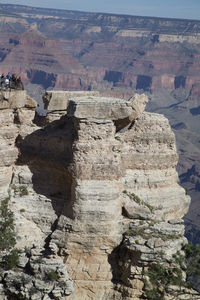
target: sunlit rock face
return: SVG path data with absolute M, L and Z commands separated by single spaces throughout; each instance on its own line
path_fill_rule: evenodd
M 15 143 L 20 131 L 19 124 L 21 124 L 24 128 L 23 115 L 27 114 L 26 115 L 25 119 L 28 118 L 31 125 L 34 117 L 35 113 L 36 102 L 28 97 L 27 96 L 25 91 L 14 91 L 10 92 L 6 91 L 1 91 L 0 108 L 0 156 L 1 154 L 0 164 L 1 180 L 0 178 L 1 190 L 1 199 L 4 198 L 7 191 L 10 185 L 12 179 L 13 171 L 19 153 Z
M 187 225 L 186 229 L 188 238 L 195 243 L 199 243 L 198 203 L 199 199 L 198 186 L 200 179 L 199 175 L 188 176 L 191 170 L 199 168 L 199 160 L 200 152 L 199 144 L 200 88 L 199 84 L 200 24 L 199 20 L 186 20 L 120 15 L 111 15 L 100 13 L 93 13 L 35 8 L 13 5 L 0 4 L 1 9 L 0 28 L 0 65 L 1 73 L 13 72 L 21 77 L 25 87 L 33 98 L 37 100 L 43 113 L 41 98 L 46 89 L 80 91 L 100 90 L 103 95 L 127 99 L 135 92 L 149 92 L 150 99 L 146 110 L 163 114 L 168 118 L 176 135 L 177 146 L 180 158 L 177 169 L 180 177 L 181 185 L 185 187 L 192 198 L 192 204 L 189 212 L 185 218 Z
M 181 249 L 181 245 L 185 243 L 184 228 L 180 219 L 188 209 L 190 199 L 178 184 L 178 178 L 175 168 L 178 160 L 174 135 L 169 125 L 168 120 L 161 115 L 145 113 L 144 110 L 147 100 L 144 95 L 136 95 L 128 101 L 112 98 L 106 98 L 86 95 L 69 100 L 68 116 L 73 119 L 74 128 L 76 137 L 72 145 L 73 152 L 70 167 L 71 176 L 72 180 L 70 202 L 66 204 L 63 215 L 59 218 L 57 228 L 51 236 L 53 242 L 61 248 L 65 257 L 70 276 L 75 282 L 76 288 L 70 299 L 88 299 L 93 296 L 93 299 L 108 299 L 125 297 L 119 286 L 112 283 L 112 279 L 120 281 L 120 276 L 124 277 L 125 270 L 120 268 L 113 252 L 120 244 L 125 248 L 130 244 L 133 249 L 135 244 L 125 233 L 129 227 L 133 228 L 136 220 L 144 220 L 148 226 L 149 220 L 157 220 L 161 227 L 151 229 L 161 232 L 168 236 L 172 229 L 177 237 L 177 242 L 171 241 L 165 242 L 155 250 L 147 252 L 144 246 L 134 250 L 144 252 L 139 263 L 145 265 L 144 260 L 157 259 L 157 250 L 162 248 L 168 258 Z M 142 294 L 143 284 L 141 278 L 132 281 L 131 288 L 127 288 L 127 280 L 122 280 L 130 299 L 139 299 Z M 129 199 L 128 193 L 135 193 L 145 202 L 142 206 Z M 115 274 L 116 267 L 121 275 L 116 279 Z M 154 243 L 159 244 L 159 237 L 155 237 Z M 168 223 L 175 219 L 173 226 Z M 141 239 L 145 245 L 148 240 L 146 241 Z M 149 207 L 153 208 L 152 212 Z
M 73 283 L 70 279 L 65 265 L 62 259 L 57 253 L 58 251 L 57 246 L 52 243 L 47 250 L 45 240 L 51 234 L 53 225 L 57 218 L 57 214 L 61 209 L 59 203 L 62 203 L 60 198 L 54 207 L 55 194 L 50 198 L 45 192 L 48 188 L 49 184 L 54 184 L 54 189 L 57 189 L 55 176 L 49 176 L 48 172 L 52 169 L 38 160 L 36 156 L 34 161 L 34 144 L 36 148 L 41 140 L 36 141 L 34 132 L 38 132 L 42 129 L 33 123 L 35 115 L 36 101 L 27 96 L 25 91 L 2 91 L 0 102 L 0 157 L 0 201 L 9 198 L 9 208 L 14 214 L 16 237 L 16 246 L 20 251 L 18 266 L 18 271 L 12 270 L 6 271 L 1 269 L 0 297 L 2 300 L 15 299 L 19 297 L 25 299 L 32 297 L 33 293 L 36 299 L 41 299 L 45 296 L 48 300 L 48 295 L 52 295 L 58 299 L 63 299 L 73 291 Z M 45 284 L 49 274 L 57 274 L 59 281 L 52 281 Z M 5 251 L 1 251 L 1 259 L 5 255 Z M 37 182 L 41 182 L 43 188 L 42 190 Z M 46 184 L 44 181 L 44 174 L 46 177 Z M 60 177 L 56 180 L 61 182 Z M 32 159 L 30 153 L 33 153 Z M 41 179 L 41 172 L 43 176 Z
M 186 241 L 182 217 L 187 212 L 190 200 L 178 183 L 178 177 L 175 169 L 178 159 L 176 150 L 175 139 L 167 119 L 161 115 L 144 112 L 145 106 L 148 100 L 146 96 L 136 94 L 127 101 L 118 98 L 100 97 L 97 92 L 47 92 L 44 98 L 46 107 L 49 111 L 43 122 L 43 126 L 36 125 L 38 119 L 34 118 L 35 102 L 23 93 L 24 105 L 19 100 L 19 108 L 15 107 L 17 102 L 12 100 L 14 108 L 9 103 L 10 99 L 1 101 L 8 101 L 7 107 L 2 109 L 0 113 L 2 148 L 2 156 L 0 172 L 1 195 L 3 200 L 9 188 L 10 206 L 15 215 L 17 236 L 17 246 L 22 249 L 24 263 L 17 280 L 26 270 L 26 264 L 31 265 L 33 269 L 41 271 L 40 280 L 44 280 L 46 272 L 53 269 L 61 270 L 53 292 L 57 299 L 83 300 L 92 299 L 98 300 L 111 299 L 140 299 L 144 294 L 143 273 L 150 263 L 158 261 L 167 263 Z M 51 296 L 50 289 L 39 288 L 37 297 Z M 18 291 L 12 288 L 13 273 L 8 273 L 9 289 L 15 296 Z M 28 258 L 25 252 L 25 247 L 32 249 Z M 35 286 L 35 280 L 30 273 L 31 286 Z M 42 259 L 47 262 L 48 268 L 44 270 Z M 59 280 L 67 282 L 62 289 Z M 22 285 L 21 290 L 28 288 Z M 54 259 L 51 265 L 49 259 Z
M 177 164 L 178 160 L 174 134 L 170 127 L 167 119 L 161 115 L 150 113 L 145 113 L 137 120 L 136 120 L 133 127 L 122 135 L 118 135 L 123 145 L 122 152 L 122 157 L 123 165 L 126 169 L 125 176 L 123 180 L 125 189 L 130 192 L 133 191 L 146 202 L 158 208 L 157 211 L 157 217 L 159 216 L 166 220 L 182 217 L 188 210 L 189 197 L 185 195 L 185 191 L 178 183 L 178 176 L 175 168 Z

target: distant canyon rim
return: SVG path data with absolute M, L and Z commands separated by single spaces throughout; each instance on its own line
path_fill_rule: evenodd
M 34 8 L 23 6 L 0 4 L 0 71 L 5 73 L 9 71 L 21 75 L 22 79 L 29 94 L 38 101 L 41 107 L 42 102 L 41 97 L 46 89 L 63 90 L 98 90 L 102 96 L 116 96 L 120 98 L 128 99 L 136 92 L 141 93 L 145 92 L 149 96 L 150 100 L 147 105 L 147 111 L 162 113 L 168 118 L 176 136 L 178 151 L 180 157 L 178 167 L 181 183 L 192 197 L 191 209 L 185 218 L 187 237 L 195 243 L 199 243 L 199 231 L 200 225 L 199 216 L 200 166 L 199 162 L 200 152 L 200 137 L 199 130 L 200 114 L 199 51 L 200 37 L 200 21 L 129 16 L 109 14 L 93 13 Z

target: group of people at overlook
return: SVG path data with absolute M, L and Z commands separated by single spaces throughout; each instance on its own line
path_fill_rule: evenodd
M 6 75 L 2 74 L 1 77 L 0 88 L 5 90 L 9 89 L 13 89 L 24 90 L 24 87 L 20 76 L 16 76 L 16 74 L 7 73 L 9 74 Z

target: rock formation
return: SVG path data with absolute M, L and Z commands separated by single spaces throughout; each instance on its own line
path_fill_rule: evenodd
M 1 72 L 13 71 L 19 73 L 25 83 L 40 84 L 45 88 L 50 87 L 85 90 L 95 88 L 106 90 L 113 89 L 121 93 L 125 92 L 124 88 L 130 94 L 132 89 L 138 89 L 153 90 L 166 89 L 171 91 L 180 87 L 191 90 L 199 95 L 199 64 L 200 22 L 196 20 L 184 20 L 120 15 L 96 13 L 78 12 L 73 11 L 35 8 L 21 6 L 1 4 L 0 33 L 0 60 Z
M 10 200 L 9 202 L 10 208 L 14 213 L 17 238 L 17 248 L 21 250 L 17 272 L 10 270 L 5 271 L 1 270 L 0 297 L 2 300 L 7 299 L 50 299 L 48 295 L 52 296 L 56 299 L 61 299 L 72 292 L 73 288 L 73 284 L 69 277 L 63 260 L 57 255 L 56 246 L 52 244 L 46 252 L 45 244 L 45 240 L 51 232 L 51 228 L 57 217 L 56 213 L 52 207 L 52 203 L 50 199 L 38 193 L 34 188 L 34 180 L 33 175 L 28 165 L 21 163 L 20 154 L 18 148 L 26 137 L 30 135 L 35 131 L 40 130 L 33 122 L 35 114 L 36 102 L 27 95 L 25 91 L 13 91 L 11 92 L 2 92 L 1 95 L 0 105 L 1 109 L 0 114 L 1 134 L 0 132 L 1 144 L 1 158 L 0 173 L 1 191 L 0 196 L 2 201 L 9 195 Z M 59 277 L 59 281 L 55 282 L 54 274 Z M 1 251 L 1 261 L 6 253 Z M 60 208 L 58 203 L 57 209 Z
M 46 108 L 50 110 L 43 121 L 43 127 L 39 126 L 39 120 L 34 116 L 35 102 L 22 91 L 16 91 L 2 95 L 0 116 L 1 124 L 1 150 L 2 156 L 0 173 L 1 199 L 4 199 L 8 190 L 10 197 L 10 208 L 14 211 L 17 237 L 17 247 L 21 249 L 18 275 L 13 271 L 2 272 L 0 289 L 3 299 L 13 299 L 6 296 L 36 299 L 68 299 L 72 300 L 139 299 L 145 296 L 144 286 L 148 268 L 154 262 L 173 267 L 173 255 L 180 251 L 186 242 L 182 217 L 188 210 L 190 198 L 178 184 L 178 178 L 175 168 L 178 160 L 174 136 L 167 119 L 161 115 L 144 112 L 148 96 L 136 95 L 128 100 L 98 96 L 98 92 L 47 92 L 44 98 Z M 176 299 L 198 299 L 199 295 L 194 291 L 184 288 L 180 292 L 178 287 L 173 287 L 173 291 L 166 293 L 166 299 L 172 299 L 176 294 Z
M 180 158 L 178 168 L 179 175 L 185 174 L 194 167 L 199 169 L 199 160 L 200 152 L 199 148 L 200 88 L 199 79 L 200 33 L 200 20 L 188 20 L 120 15 L 36 8 L 23 6 L 0 4 L 1 9 L 0 22 L 0 67 L 1 73 L 12 72 L 20 75 L 29 94 L 41 104 L 41 96 L 47 88 L 59 90 L 100 90 L 105 95 L 128 99 L 132 94 L 147 91 L 149 95 L 148 111 L 164 114 L 169 120 L 176 135 L 177 145 Z M 200 242 L 198 230 L 200 226 L 198 220 L 199 192 L 196 186 L 188 176 L 186 181 L 180 181 L 192 198 L 192 205 L 190 211 L 187 215 L 187 237 L 194 242 Z M 200 175 L 196 180 L 200 181 Z

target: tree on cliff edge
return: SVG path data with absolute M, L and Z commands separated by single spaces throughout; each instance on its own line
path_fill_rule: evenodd
M 9 197 L 8 197 L 2 201 L 0 207 L 0 250 L 8 250 L 15 246 L 16 242 L 16 235 L 14 229 L 14 218 L 13 213 L 8 207 Z

